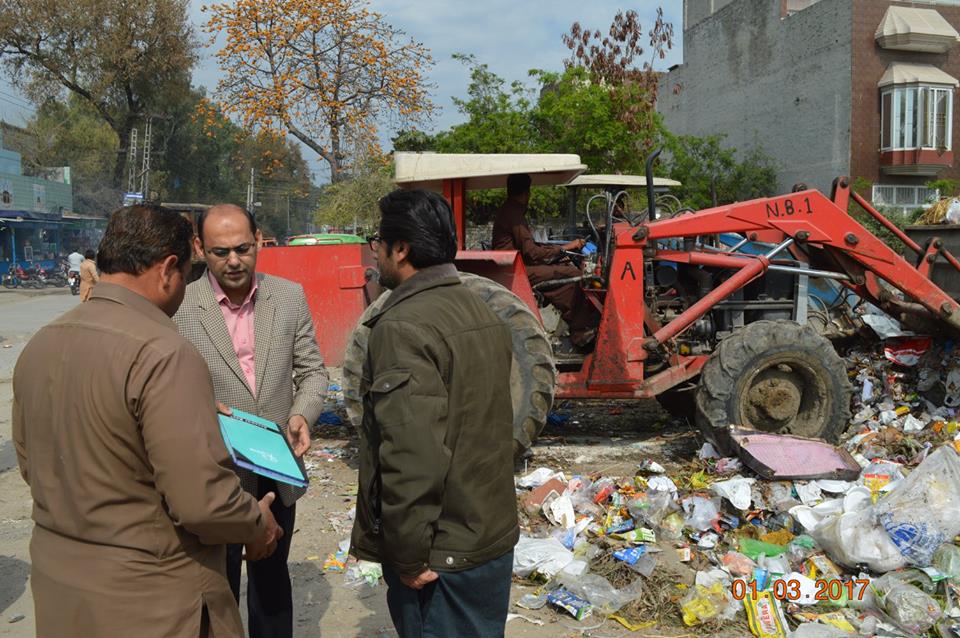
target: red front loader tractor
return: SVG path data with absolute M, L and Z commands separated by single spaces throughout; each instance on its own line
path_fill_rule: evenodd
M 729 424 L 836 440 L 850 418 L 850 386 L 843 361 L 828 338 L 831 328 L 845 321 L 841 307 L 849 296 L 868 301 L 897 318 L 933 327 L 960 329 L 960 306 L 929 279 L 932 265 L 941 258 L 960 271 L 960 262 L 934 238 L 921 248 L 848 187 L 846 178 L 837 178 L 830 197 L 810 189 L 698 211 L 682 211 L 660 220 L 653 205 L 647 214 L 619 221 L 610 196 L 602 225 L 590 219 L 599 252 L 580 283 L 589 300 L 602 312 L 595 348 L 585 355 L 562 350 L 541 325 L 537 298 L 526 279 L 522 261 L 513 251 L 461 251 L 456 261 L 464 283 L 479 293 L 514 330 L 513 389 L 516 453 L 526 452 L 542 428 L 555 396 L 570 399 L 659 399 L 670 411 L 692 417 L 711 440 L 724 448 Z M 584 169 L 577 156 L 447 156 L 439 154 L 397 154 L 397 181 L 401 187 L 441 188 L 454 208 L 463 247 L 464 197 L 470 188 L 502 187 L 509 173 L 530 172 L 535 184 L 564 183 Z M 366 350 L 366 331 L 361 322 L 383 302 L 378 299 L 368 308 L 348 343 L 344 366 L 344 392 L 351 417 L 360 417 L 359 382 Z M 847 214 L 851 198 L 919 256 L 911 264 Z M 650 156 L 648 166 L 649 202 L 655 202 Z

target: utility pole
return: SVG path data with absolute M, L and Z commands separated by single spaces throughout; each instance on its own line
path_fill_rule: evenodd
M 247 189 L 247 194 L 246 209 L 252 213 L 253 209 L 254 197 L 254 168 L 251 168 L 249 178 Z
M 152 120 L 152 116 L 149 116 L 146 122 L 143 147 L 144 145 L 141 173 L 140 191 L 145 201 L 150 199 L 149 192 L 149 181 L 151 154 Z
M 289 237 L 291 234 L 290 208 L 290 196 L 288 192 L 286 195 L 286 203 L 287 225 L 287 236 Z
M 130 133 L 130 143 L 127 160 L 128 179 L 127 186 L 127 193 L 133 193 L 136 189 L 136 167 L 138 130 L 134 127 Z

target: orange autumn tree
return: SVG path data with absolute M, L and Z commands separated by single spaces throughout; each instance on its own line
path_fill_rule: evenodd
M 215 39 L 222 33 L 227 41 L 216 57 L 225 77 L 219 81 L 216 96 L 223 111 L 251 130 L 263 129 L 294 136 L 328 162 L 332 182 L 343 180 L 364 159 L 378 155 L 377 124 L 387 118 L 396 118 L 409 125 L 428 120 L 434 108 L 428 97 L 424 74 L 433 61 L 426 48 L 386 22 L 382 15 L 369 9 L 366 0 L 238 0 L 203 7 L 210 16 L 205 29 Z

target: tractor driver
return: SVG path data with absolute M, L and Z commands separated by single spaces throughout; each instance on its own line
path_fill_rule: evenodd
M 564 258 L 563 250 L 580 250 L 585 244 L 584 239 L 577 239 L 562 245 L 540 245 L 535 242 L 526 218 L 526 213 L 530 196 L 531 178 L 526 174 L 513 174 L 507 178 L 507 198 L 497 213 L 493 229 L 492 246 L 494 250 L 516 250 L 521 253 L 531 284 L 580 276 L 582 271 Z M 557 308 L 569 328 L 571 343 L 580 348 L 588 347 L 596 336 L 596 327 L 599 322 L 599 313 L 586 298 L 578 281 L 557 286 L 552 286 L 540 291 L 547 300 Z

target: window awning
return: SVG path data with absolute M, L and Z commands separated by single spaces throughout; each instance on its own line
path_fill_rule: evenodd
M 960 39 L 960 35 L 943 16 L 935 10 L 900 6 L 890 6 L 876 31 L 875 38 L 881 48 L 934 53 L 942 53 L 947 51 Z
M 955 87 L 959 84 L 958 80 L 937 67 L 929 64 L 920 64 L 893 62 L 888 67 L 878 83 L 880 88 L 890 85 L 913 84 L 934 84 L 947 85 Z

